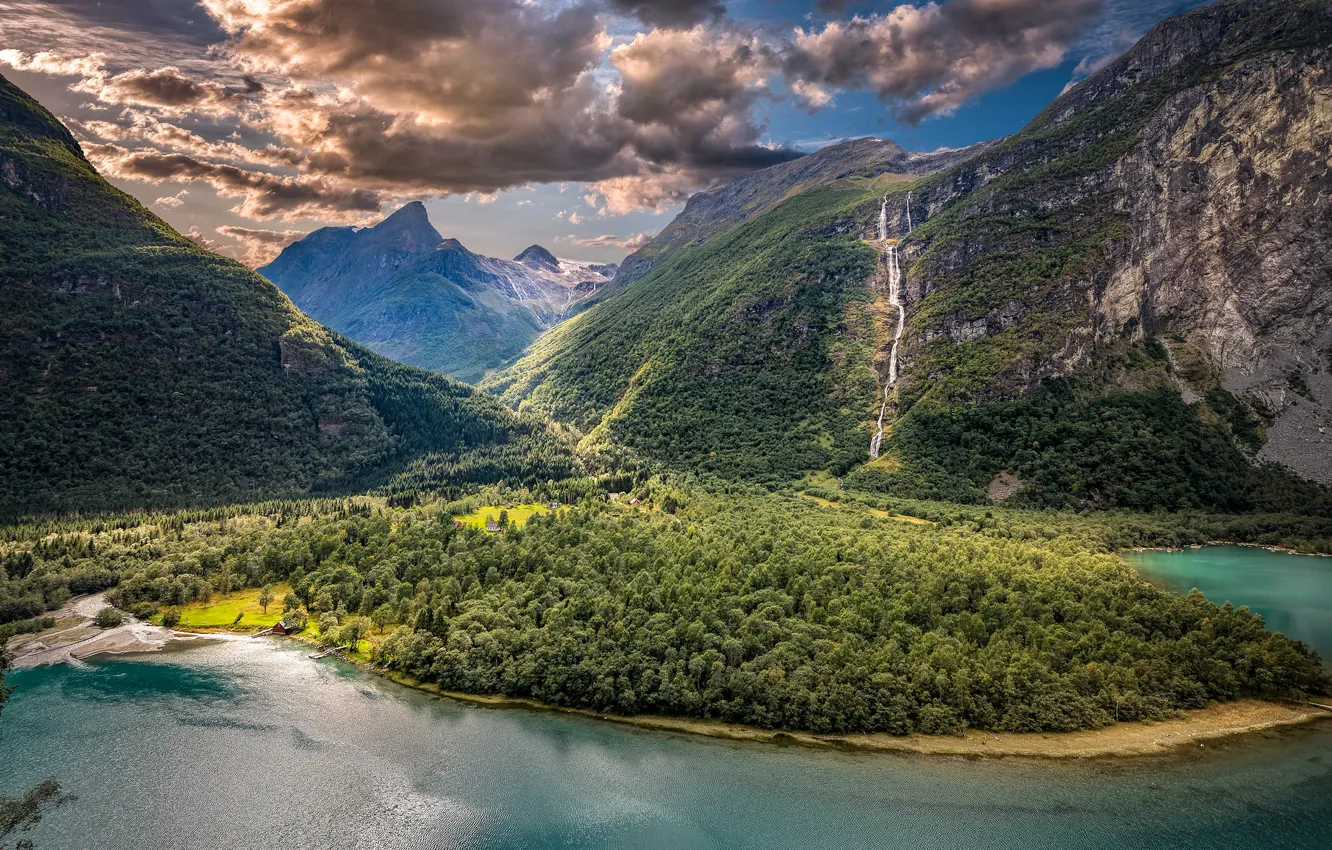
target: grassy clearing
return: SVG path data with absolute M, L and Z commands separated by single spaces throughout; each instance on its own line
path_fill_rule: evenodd
M 849 505 L 800 492 L 800 497 L 818 504 L 823 507 L 832 509 L 865 511 L 877 517 L 918 525 L 935 525 L 932 521 L 917 517 L 889 512 L 881 509 L 861 506 Z
M 550 509 L 547 505 L 537 504 L 520 504 L 512 507 L 492 506 L 481 508 L 471 513 L 455 518 L 466 526 L 484 529 L 487 520 L 499 520 L 501 512 L 507 511 L 507 516 L 511 525 L 518 528 L 522 528 L 533 515 L 550 513 Z
M 176 628 L 183 630 L 234 630 L 247 632 L 270 627 L 282 619 L 282 597 L 291 591 L 290 584 L 280 583 L 273 586 L 273 599 L 265 613 L 259 602 L 260 588 L 251 588 L 223 594 L 214 594 L 209 601 L 191 603 L 180 608 L 181 618 Z M 161 614 L 153 618 L 155 622 L 161 623 Z

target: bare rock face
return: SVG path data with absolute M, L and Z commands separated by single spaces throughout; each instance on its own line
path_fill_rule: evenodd
M 1178 94 L 1145 128 L 1142 143 L 1118 164 L 1116 180 L 1133 225 L 1130 255 L 1113 277 L 1102 304 L 1111 323 L 1152 316 L 1197 338 L 1217 366 L 1237 377 L 1255 375 L 1282 348 L 1307 344 L 1332 316 L 1332 160 L 1326 152 L 1332 148 L 1332 50 L 1320 49 L 1257 59 L 1216 82 Z
M 1332 482 L 1332 444 L 1322 442 L 1318 422 L 1332 421 L 1332 389 L 1322 380 L 1332 321 L 1332 148 L 1332 49 L 1322 47 L 1267 55 L 1248 61 L 1215 81 L 1179 93 L 1160 109 L 1143 130 L 1141 143 L 1117 164 L 1114 182 L 1131 222 L 1132 239 L 1100 303 L 1109 333 L 1131 321 L 1184 340 L 1204 352 L 1226 388 L 1249 399 L 1275 419 L 1264 454 L 1316 480 Z
M 1184 397 L 1197 401 L 1218 384 L 1251 404 L 1269 426 L 1261 458 L 1280 461 L 1309 478 L 1332 483 L 1332 376 L 1332 138 L 1332 4 L 1325 0 L 1225 0 L 1163 22 L 1122 57 L 1057 100 L 1023 132 L 983 148 L 949 170 L 889 199 L 885 230 L 908 259 L 903 290 L 909 319 L 901 350 L 905 393 L 944 402 L 980 402 L 1025 394 L 1047 377 L 1069 375 L 1104 365 L 1149 337 L 1190 354 L 1196 368 L 1173 370 Z M 852 212 L 838 230 L 874 239 L 881 202 L 877 198 Z M 961 362 L 975 378 L 959 379 Z

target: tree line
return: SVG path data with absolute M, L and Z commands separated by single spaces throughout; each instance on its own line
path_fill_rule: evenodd
M 37 587 L 109 584 L 116 604 L 142 615 L 234 588 L 287 580 L 294 589 L 282 606 L 316 622 L 322 634 L 372 640 L 376 663 L 450 690 L 523 697 L 608 712 L 668 714 L 824 732 L 954 733 L 969 727 L 1021 731 L 1093 728 L 1120 719 L 1158 718 L 1214 700 L 1327 692 L 1329 675 L 1308 646 L 1267 631 L 1261 618 L 1245 609 L 1214 605 L 1196 593 L 1180 597 L 1150 585 L 1107 548 L 1103 527 L 1072 518 L 1051 525 L 1046 514 L 988 509 L 916 525 L 857 508 L 829 509 L 797 496 L 681 490 L 655 479 L 638 485 L 639 508 L 588 500 L 496 535 L 454 526 L 453 517 L 476 507 L 474 502 L 427 501 L 404 508 L 366 502 L 351 510 L 312 511 L 296 523 L 257 513 L 92 533 L 72 530 L 37 540 L 14 534 L 2 549 L 6 574 L 0 596 Z M 26 576 L 8 572 L 27 557 Z

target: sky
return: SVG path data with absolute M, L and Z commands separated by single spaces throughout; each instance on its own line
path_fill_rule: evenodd
M 619 261 L 670 222 L 689 195 L 745 171 L 780 163 L 843 139 L 875 136 L 920 152 L 963 145 L 1016 132 L 1064 89 L 1102 67 L 1163 18 L 1198 5 L 1198 0 L 948 0 L 912 3 L 840 0 L 111 0 L 0 0 L 0 71 L 65 121 L 102 174 L 201 244 L 255 266 L 268 261 L 286 244 L 323 225 L 370 225 L 409 200 L 424 200 L 435 228 L 480 253 L 508 258 L 537 243 L 563 258 Z

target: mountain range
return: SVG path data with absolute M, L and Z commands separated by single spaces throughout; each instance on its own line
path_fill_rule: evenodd
M 1329 172 L 1332 18 L 1327 0 L 1227 0 L 1162 22 L 1119 59 L 1065 93 L 1014 136 L 959 151 L 920 156 L 872 138 L 844 143 L 694 197 L 674 224 L 629 259 L 596 304 L 542 336 L 521 360 L 484 383 L 511 406 L 559 419 L 579 430 L 586 445 L 625 445 L 652 461 L 776 486 L 804 475 L 846 477 L 859 488 L 958 501 L 1010 500 L 1016 504 L 1243 510 L 1307 497 L 1289 473 L 1332 484 L 1332 176 Z
M 1330 512 L 1332 474 L 1332 121 L 1332 5 L 1326 0 L 1226 0 L 1162 22 L 1121 57 L 1062 95 L 1016 135 L 960 150 L 915 155 L 884 139 L 848 141 L 694 196 L 674 223 L 617 268 L 560 261 L 536 245 L 509 261 L 480 256 L 441 236 L 413 203 L 371 228 L 324 228 L 290 247 L 259 275 L 198 248 L 97 175 L 60 122 L 6 81 L 0 84 L 0 333 L 2 511 L 55 510 L 301 494 L 408 481 L 415 487 L 561 479 L 582 465 L 685 472 L 716 481 L 776 488 L 818 485 L 945 501 L 1086 509 Z M 477 381 L 486 392 L 385 359 L 337 332 L 398 358 Z
M 578 309 L 578 305 L 614 277 L 618 266 L 559 259 L 537 244 L 529 247 L 511 261 L 474 254 L 455 239 L 444 239 L 430 224 L 423 204 L 410 202 L 372 228 L 325 227 L 289 246 L 259 272 L 279 287 L 306 315 L 392 359 L 474 383 L 490 369 L 512 362 L 542 332 Z

